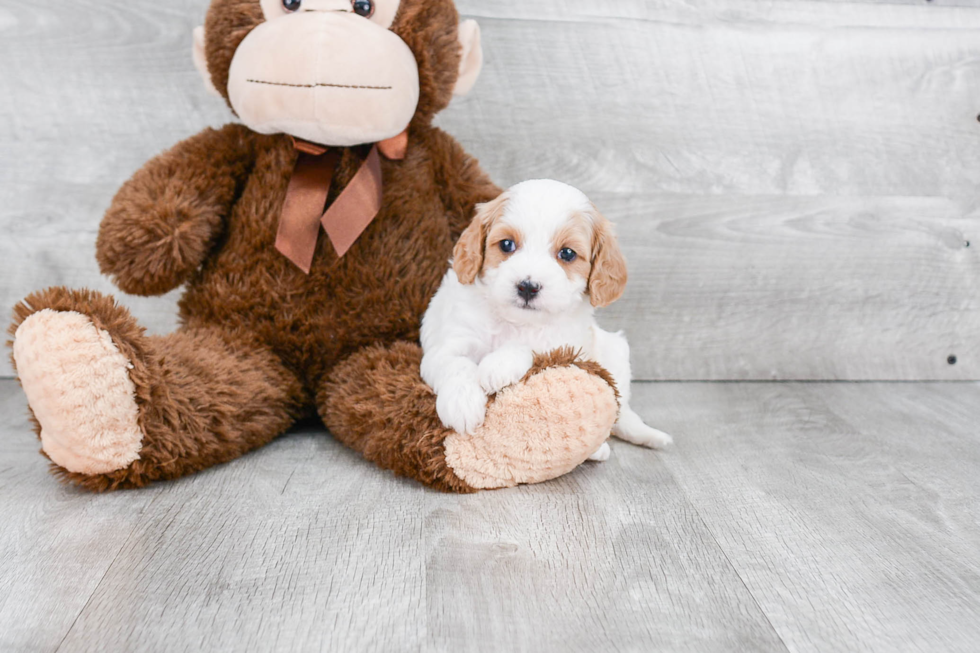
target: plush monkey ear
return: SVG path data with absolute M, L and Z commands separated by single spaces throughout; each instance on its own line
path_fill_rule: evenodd
M 588 287 L 592 305 L 598 308 L 605 307 L 617 301 L 623 294 L 627 285 L 628 275 L 626 260 L 620 248 L 611 223 L 597 211 L 593 211 L 594 238 L 592 267 Z
M 205 31 L 203 26 L 199 26 L 193 30 L 193 58 L 195 67 L 201 76 L 204 83 L 209 93 L 217 97 L 222 97 L 213 82 L 207 66 L 205 51 Z
M 466 20 L 459 25 L 459 38 L 462 50 L 462 56 L 460 64 L 459 75 L 454 91 L 456 96 L 464 96 L 472 90 L 482 70 L 484 60 L 480 27 L 475 20 Z

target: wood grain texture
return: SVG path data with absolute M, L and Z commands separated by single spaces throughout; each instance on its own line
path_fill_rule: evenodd
M 0 615 L 3 651 L 58 650 L 223 651 L 259 650 L 390 651 L 642 651 L 658 645 L 674 650 L 721 651 L 786 651 L 693 508 L 654 457 L 624 458 L 607 467 L 592 466 L 555 483 L 470 497 L 440 495 L 382 472 L 312 427 L 287 436 L 253 455 L 194 477 L 144 492 L 117 493 L 100 512 L 74 514 L 75 520 L 124 521 L 126 537 L 111 550 L 74 529 L 52 534 L 58 515 L 34 528 L 52 538 L 57 549 L 20 547 L 2 561 L 25 580 L 11 587 Z M 48 513 L 48 504 L 71 492 L 57 487 L 32 449 L 7 457 L 0 481 L 28 477 L 36 498 L 0 503 L 0 519 L 15 523 L 26 515 Z M 72 585 L 60 576 L 93 556 L 105 561 L 93 583 Z M 33 441 L 21 419 L 6 419 L 0 426 L 0 443 Z M 2 381 L 5 413 L 25 410 L 12 381 Z M 47 623 L 47 612 L 63 604 L 67 626 Z M 0 552 L 12 549 L 18 533 L 0 531 Z M 136 528 L 118 514 L 130 505 Z
M 976 0 L 690 0 L 680 3 L 669 0 L 552 0 L 548 2 L 528 3 L 521 0 L 498 0 L 488 3 L 477 0 L 455 0 L 462 14 L 478 18 L 516 18 L 528 20 L 600 20 L 605 18 L 650 20 L 667 19 L 688 19 L 700 23 L 723 18 L 739 21 L 750 19 L 766 21 L 804 23 L 816 19 L 837 24 L 877 24 L 899 21 L 908 26 L 957 26 L 958 11 L 980 8 Z
M 474 94 L 459 101 L 439 119 L 504 184 L 536 177 L 554 177 L 582 187 L 617 221 L 633 255 L 633 288 L 608 319 L 641 340 L 655 334 L 656 342 L 634 342 L 639 377 L 650 379 L 978 379 L 980 366 L 972 334 L 980 330 L 970 277 L 976 271 L 975 250 L 964 247 L 980 217 L 980 3 L 971 0 L 927 2 L 806 0 L 551 0 L 540 2 L 458 0 L 462 12 L 481 20 L 488 63 Z M 206 0 L 132 1 L 120 8 L 89 0 L 52 0 L 43 6 L 0 0 L 0 248 L 0 307 L 10 307 L 33 289 L 60 284 L 114 291 L 95 266 L 93 247 L 99 219 L 119 185 L 149 157 L 205 126 L 230 120 L 226 106 L 205 94 L 190 63 L 190 30 L 203 19 Z M 170 331 L 175 324 L 174 295 L 152 299 L 122 298 L 153 333 Z M 0 377 L 12 374 L 8 362 L 0 359 Z M 962 233 L 964 248 L 951 244 Z M 955 353 L 958 366 L 944 364 Z
M 661 461 L 636 449 L 603 465 L 591 464 L 550 484 L 466 497 L 428 495 L 426 519 L 428 647 L 424 650 L 476 652 L 511 651 L 541 652 L 646 651 L 787 651 L 733 571 L 696 510 L 678 489 Z
M 782 380 L 787 379 L 971 379 L 980 376 L 980 236 L 976 218 L 964 216 L 964 205 L 942 198 L 878 198 L 767 196 L 732 198 L 632 194 L 593 196 L 601 209 L 617 222 L 632 274 L 625 298 L 599 317 L 604 327 L 624 328 L 630 337 L 636 378 L 657 380 L 710 379 Z
M 136 1 L 114 6 L 93 0 L 73 1 L 60 0 L 33 7 L 13 0 L 1 0 L 0 5 L 0 161 L 0 306 L 5 313 L 32 290 L 59 284 L 115 292 L 115 287 L 99 274 L 93 249 L 100 219 L 119 186 L 149 158 L 207 126 L 229 121 L 229 111 L 204 91 L 190 61 L 191 29 L 204 18 L 205 0 Z M 176 326 L 176 293 L 164 298 L 121 298 L 152 331 L 165 334 Z M 0 374 L 12 373 L 5 355 L 0 363 Z
M 423 524 L 423 488 L 396 479 L 360 459 L 315 427 L 286 437 L 254 455 L 164 488 L 152 514 L 146 516 L 94 593 L 65 640 L 63 650 L 200 651 L 282 650 L 290 651 L 420 650 L 425 636 Z
M 147 492 L 98 496 L 62 487 L 47 472 L 48 462 L 40 453 L 40 444 L 28 425 L 26 402 L 15 381 L 3 380 L 0 384 L 0 546 L 0 651 L 53 651 L 58 648 L 113 563 L 128 544 L 137 524 L 158 497 L 162 488 L 152 488 Z
M 473 94 L 442 120 L 505 184 L 550 173 L 591 192 L 655 192 L 746 195 L 764 194 L 876 196 L 945 196 L 976 201 L 980 135 L 980 66 L 977 62 L 980 9 L 785 1 L 723 0 L 697 2 L 585 0 L 545 3 L 514 2 L 460 4 L 479 17 L 485 29 L 488 67 Z
M 721 385 L 640 385 L 636 401 L 677 439 L 677 448 L 663 459 L 788 648 L 795 651 L 975 651 L 980 637 L 980 530 L 976 473 L 980 460 L 980 434 L 977 429 L 980 386 L 962 384 L 849 385 L 729 384 Z
M 974 651 L 980 631 L 980 523 L 977 519 L 980 437 L 977 430 L 978 384 L 636 384 L 634 406 L 648 421 L 676 435 L 677 446 L 661 454 L 617 442 L 608 464 L 591 464 L 553 483 L 464 497 L 439 495 L 391 477 L 357 458 L 312 424 L 245 458 L 187 480 L 94 498 L 59 486 L 51 477 L 22 416 L 27 406 L 11 380 L 0 383 L 0 649 L 6 651 L 199 651 L 288 650 L 369 651 L 842 651 Z

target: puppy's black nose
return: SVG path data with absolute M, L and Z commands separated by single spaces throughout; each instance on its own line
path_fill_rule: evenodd
M 517 292 L 519 296 L 527 302 L 530 302 L 537 296 L 541 289 L 540 285 L 529 280 L 523 280 L 517 287 Z

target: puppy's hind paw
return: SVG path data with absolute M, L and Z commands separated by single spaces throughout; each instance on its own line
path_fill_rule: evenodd
M 643 433 L 634 433 L 627 437 L 621 437 L 625 440 L 637 445 L 653 449 L 664 449 L 673 443 L 673 438 L 668 434 L 650 427 L 646 427 Z
M 673 438 L 668 434 L 646 425 L 638 415 L 629 408 L 623 406 L 619 419 L 613 428 L 613 433 L 616 437 L 636 445 L 656 449 L 662 449 L 673 443 Z
M 588 458 L 589 461 L 602 462 L 608 461 L 611 456 L 611 448 L 607 441 L 600 448 L 600 449 L 593 454 Z

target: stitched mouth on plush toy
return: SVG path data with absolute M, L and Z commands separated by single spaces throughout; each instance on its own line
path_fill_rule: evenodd
M 298 84 L 249 79 L 246 82 L 254 84 L 306 89 L 313 88 L 334 88 L 364 90 L 393 90 L 391 86 L 350 85 L 326 83 L 304 84 Z

